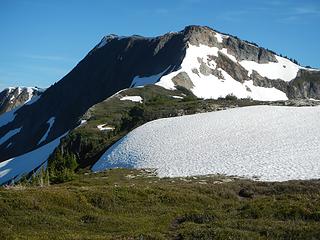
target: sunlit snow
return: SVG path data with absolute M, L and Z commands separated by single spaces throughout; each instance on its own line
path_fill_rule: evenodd
M 106 124 L 100 124 L 102 125 L 98 125 L 97 128 L 101 131 L 111 131 L 115 129 L 114 127 L 109 126 Z
M 221 43 L 223 42 L 223 35 L 219 33 L 216 33 L 215 37 L 216 37 L 218 42 Z
M 241 61 L 239 62 L 245 69 L 249 71 L 248 74 L 250 76 L 253 70 L 257 71 L 262 77 L 266 77 L 270 79 L 281 79 L 285 81 L 290 81 L 296 78 L 298 72 L 301 67 L 287 59 L 282 57 L 276 56 L 276 58 L 278 62 L 271 62 L 263 64 L 260 64 L 254 61 Z
M 208 63 L 211 68 L 216 68 L 216 62 L 209 57 L 212 56 L 218 57 L 219 52 L 223 53 L 233 61 L 237 61 L 235 57 L 227 53 L 226 49 L 219 50 L 217 47 L 211 47 L 204 45 L 195 46 L 190 44 L 186 51 L 186 55 L 179 70 L 170 73 L 161 77 L 161 79 L 156 84 L 168 89 L 175 89 L 175 85 L 171 79 L 182 72 L 186 72 L 191 80 L 194 86 L 191 90 L 197 97 L 206 98 L 211 98 L 216 99 L 220 97 L 225 97 L 230 94 L 232 94 L 239 98 L 251 98 L 255 100 L 270 101 L 283 100 L 287 100 L 288 98 L 285 93 L 275 88 L 267 88 L 254 86 L 252 80 L 251 82 L 248 76 L 248 81 L 242 83 L 234 79 L 225 71 L 221 69 L 217 69 L 223 74 L 224 79 L 220 79 L 212 74 L 207 76 L 200 73 L 196 74 L 191 70 L 195 68 L 199 69 L 201 65 L 198 60 L 200 58 L 204 63 Z
M 125 96 L 119 99 L 122 101 L 126 101 L 125 100 L 136 102 L 142 103 L 143 100 L 141 96 Z
M 93 171 L 100 171 L 109 168 L 123 167 L 128 168 L 155 168 L 160 177 L 170 177 L 215 174 L 221 174 L 241 176 L 252 178 L 257 177 L 261 180 L 272 181 L 281 181 L 293 179 L 309 179 L 320 178 L 320 162 L 319 158 L 320 144 L 320 107 L 300 107 L 253 106 L 217 112 L 206 113 L 179 117 L 162 119 L 150 122 L 132 131 L 106 151 L 100 159 L 93 167 Z
M 179 99 L 183 99 L 183 97 L 181 96 L 172 96 L 172 98 Z

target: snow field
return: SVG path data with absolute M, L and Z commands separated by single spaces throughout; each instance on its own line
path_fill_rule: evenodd
M 320 178 L 320 161 L 319 157 L 320 143 L 320 107 L 300 107 L 253 106 L 222 111 L 171 118 L 162 119 L 150 122 L 132 131 L 108 149 L 93 167 L 92 171 L 101 171 L 105 169 L 122 167 L 127 168 L 152 168 L 157 170 L 157 174 L 161 177 L 172 177 L 217 174 L 235 175 L 240 177 L 257 178 L 266 181 L 283 181 L 295 179 L 309 179 Z

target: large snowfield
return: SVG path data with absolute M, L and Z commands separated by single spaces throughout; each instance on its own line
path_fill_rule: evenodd
M 201 44 L 198 46 L 188 43 L 185 56 L 178 70 L 168 73 L 168 70 L 174 66 L 169 66 L 161 72 L 150 76 L 135 76 L 132 81 L 130 87 L 141 87 L 148 84 L 156 84 L 165 88 L 175 90 L 175 83 L 171 80 L 182 72 L 188 75 L 192 85 L 190 90 L 198 97 L 208 99 L 217 99 L 232 94 L 239 98 L 251 98 L 255 100 L 267 101 L 288 100 L 286 93 L 273 87 L 271 88 L 257 86 L 253 84 L 253 80 L 251 74 L 255 71 L 261 76 L 273 80 L 281 80 L 289 82 L 297 77 L 299 70 L 304 68 L 285 58 L 275 55 L 276 62 L 260 63 L 253 61 L 238 61 L 236 57 L 229 53 L 227 48 L 212 47 Z M 217 61 L 213 57 L 219 57 L 219 54 L 222 54 L 248 71 L 247 79 L 243 79 L 243 82 L 233 78 L 228 72 L 218 67 Z M 205 66 L 208 69 L 220 71 L 221 76 L 206 73 L 202 73 L 201 67 Z M 97 48 L 104 46 L 108 41 L 108 39 L 116 39 L 120 40 L 124 38 L 112 35 L 106 37 Z M 224 38 L 228 38 L 228 36 L 216 33 L 216 37 L 219 43 L 222 43 Z
M 288 98 L 285 93 L 275 88 L 269 88 L 254 86 L 250 76 L 253 70 L 257 71 L 262 76 L 271 79 L 281 79 L 285 81 L 291 81 L 296 77 L 298 72 L 301 67 L 286 59 L 276 55 L 277 63 L 271 62 L 264 64 L 260 64 L 253 61 L 242 61 L 238 62 L 234 56 L 228 53 L 226 48 L 220 50 L 216 47 L 211 47 L 204 45 L 195 46 L 190 44 L 189 45 L 186 51 L 186 55 L 179 70 L 163 75 L 165 71 L 156 75 L 143 78 L 143 82 L 140 77 L 135 77 L 132 82 L 131 86 L 139 86 L 147 84 L 156 84 L 168 89 L 175 89 L 175 86 L 172 80 L 172 78 L 183 72 L 187 73 L 194 86 L 191 90 L 197 97 L 206 98 L 211 98 L 215 99 L 232 94 L 240 98 L 251 98 L 255 100 L 267 101 L 288 100 Z M 200 58 L 210 69 L 216 69 L 217 63 L 209 57 L 214 56 L 218 57 L 219 52 L 229 57 L 232 61 L 237 62 L 248 71 L 248 79 L 243 83 L 240 82 L 233 78 L 225 71 L 219 68 L 222 74 L 224 79 L 221 79 L 213 75 L 204 75 L 199 71 L 201 63 L 199 61 Z M 219 34 L 216 39 L 220 39 Z M 197 73 L 192 70 L 197 69 Z
M 214 174 L 221 174 L 258 179 L 265 181 L 281 181 L 297 179 L 313 179 L 320 178 L 320 107 L 299 107 L 253 106 L 249 107 L 231 109 L 223 111 L 156 120 L 148 123 L 134 130 L 120 140 L 104 153 L 100 159 L 93 167 L 93 171 L 101 171 L 105 169 L 122 167 L 127 168 L 155 168 L 160 177 L 172 177 Z

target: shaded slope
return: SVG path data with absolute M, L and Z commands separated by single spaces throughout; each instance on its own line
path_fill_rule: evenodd
M 36 147 L 38 142 L 46 132 L 49 126 L 47 122 L 50 118 L 55 117 L 55 121 L 47 138 L 43 143 L 50 141 L 61 135 L 68 130 L 77 126 L 79 119 L 87 110 L 91 106 L 105 99 L 120 90 L 129 87 L 134 76 L 145 76 L 157 74 L 170 66 L 174 69 L 179 63 L 183 57 L 183 42 L 182 35 L 174 34 L 170 34 L 164 37 L 149 39 L 136 37 L 121 39 L 111 39 L 109 43 L 100 48 L 96 48 L 92 51 L 69 73 L 65 77 L 45 91 L 41 98 L 36 102 L 31 105 L 23 107 L 17 111 L 14 121 L 10 122 L 4 126 L 0 126 L 0 136 L 5 134 L 11 129 L 22 127 L 20 134 L 11 139 L 15 143 L 9 149 L 4 145 L 0 145 L 0 161 L 23 153 L 31 150 Z

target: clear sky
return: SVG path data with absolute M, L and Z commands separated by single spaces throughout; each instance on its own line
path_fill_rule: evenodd
M 77 64 L 101 39 L 105 35 L 112 33 L 120 35 L 128 35 L 137 34 L 147 36 L 155 36 L 171 31 L 180 31 L 187 25 L 205 25 L 226 33 L 229 33 L 243 39 L 255 42 L 262 46 L 296 59 L 302 64 L 320 68 L 320 51 L 320 0 L 314 0 L 163 0 L 159 1 L 147 0 L 25 0 L 0 0 L 0 90 L 8 86 L 33 86 L 46 87 L 59 80 Z

